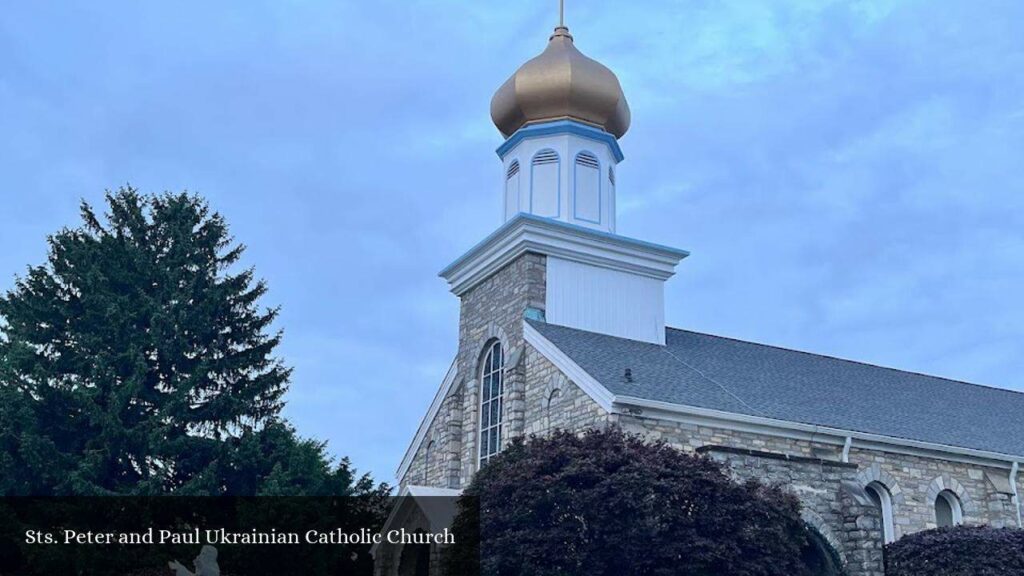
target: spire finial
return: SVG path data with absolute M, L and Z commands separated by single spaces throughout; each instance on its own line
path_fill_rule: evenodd
M 566 38 L 571 42 L 573 38 L 564 23 L 564 0 L 559 0 L 559 23 L 554 32 L 550 38 L 551 39 L 558 37 Z

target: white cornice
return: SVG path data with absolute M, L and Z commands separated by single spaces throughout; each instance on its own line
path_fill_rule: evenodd
M 452 292 L 459 296 L 522 254 L 532 252 L 663 280 L 671 278 L 678 262 L 687 256 L 688 252 L 579 226 L 547 218 L 520 213 L 439 273 L 449 282 Z
M 448 394 L 457 376 L 457 358 L 451 364 L 426 414 L 421 422 L 414 438 L 407 450 L 399 467 L 396 472 L 396 478 L 400 483 L 408 470 L 425 437 L 430 425 L 434 420 L 444 399 Z
M 691 423 L 772 436 L 812 441 L 843 447 L 847 438 L 853 438 L 852 448 L 867 449 L 927 457 L 939 457 L 948 460 L 1010 469 L 1012 462 L 1023 460 L 1024 456 L 1007 454 L 882 435 L 742 414 L 626 396 L 614 396 L 613 413 L 637 415 L 637 409 L 646 417 Z
M 942 459 L 970 464 L 1010 469 L 1014 462 L 1024 461 L 1024 455 L 1014 455 L 836 428 L 741 414 L 666 402 L 616 395 L 594 378 L 528 323 L 524 321 L 524 336 L 527 342 L 550 361 L 608 413 L 659 419 L 701 425 L 734 431 L 753 433 L 783 438 L 812 441 L 843 447 L 847 438 L 852 438 L 854 448 Z

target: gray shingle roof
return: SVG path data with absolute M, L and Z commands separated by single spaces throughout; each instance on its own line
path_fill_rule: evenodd
M 1024 455 L 1024 394 L 1015 392 L 781 348 L 671 328 L 666 330 L 666 347 L 537 322 L 529 321 L 531 325 L 613 394 L 736 413 L 1012 455 Z M 625 368 L 631 369 L 632 382 L 624 381 Z

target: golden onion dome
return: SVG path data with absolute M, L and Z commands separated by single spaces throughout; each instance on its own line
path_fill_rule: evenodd
M 599 127 L 619 138 L 625 134 L 630 124 L 630 111 L 620 84 L 614 73 L 602 64 L 585 56 L 575 46 L 567 27 L 559 26 L 555 30 L 546 49 L 538 56 L 525 63 L 498 89 L 491 101 L 491 114 L 493 122 L 506 138 L 526 124 L 542 121 L 569 118 Z

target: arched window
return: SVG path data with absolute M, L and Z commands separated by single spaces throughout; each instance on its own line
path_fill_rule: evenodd
M 546 403 L 545 410 L 544 428 L 545 432 L 551 432 L 551 426 L 553 414 L 557 407 L 559 399 L 561 395 L 561 389 L 556 388 L 551 391 Z
M 546 149 L 537 153 L 534 157 L 532 162 L 534 166 L 553 164 L 557 164 L 559 161 L 559 157 L 557 152 L 551 149 Z
M 435 447 L 435 443 L 432 439 L 426 446 L 424 454 L 424 462 L 423 483 L 427 484 L 430 477 L 430 467 L 432 463 L 431 461 Z
M 879 482 L 875 481 L 868 484 L 865 488 L 868 494 L 881 512 L 882 521 L 883 541 L 887 544 L 895 541 L 895 532 L 893 515 L 892 498 L 890 493 L 887 487 Z
M 488 348 L 481 367 L 481 400 L 480 423 L 480 442 L 479 453 L 481 466 L 487 462 L 490 458 L 500 452 L 502 443 L 501 428 L 503 417 L 503 353 L 500 341 L 494 341 Z
M 520 211 L 520 164 L 518 160 L 514 160 L 509 166 L 506 173 L 505 194 L 505 218 L 509 219 Z
M 580 166 L 590 167 L 595 169 L 599 168 L 599 159 L 593 154 L 586 151 L 579 152 L 576 157 L 576 164 Z
M 576 155 L 575 160 L 573 212 L 574 218 L 594 223 L 601 223 L 601 201 L 600 164 L 598 159 L 593 153 L 582 151 Z
M 400 576 L 428 576 L 430 572 L 430 552 L 432 546 L 428 545 L 414 544 L 405 544 L 402 546 L 397 573 Z M 413 534 L 413 538 L 420 539 L 425 538 L 423 529 L 418 529 Z
M 530 212 L 539 216 L 552 217 L 559 217 L 561 200 L 560 167 L 560 158 L 557 152 L 551 149 L 545 149 L 536 153 L 531 162 L 531 169 Z
M 944 490 L 937 496 L 935 504 L 936 523 L 938 527 L 952 527 L 962 524 L 963 518 L 962 508 L 958 497 L 952 491 Z
M 615 177 L 615 173 L 614 168 L 613 166 L 609 166 L 608 172 L 608 176 L 610 184 L 614 186 L 616 182 Z
M 810 569 L 808 573 L 823 576 L 837 576 L 845 573 L 842 566 L 843 562 L 837 551 L 818 529 L 810 524 L 806 524 L 808 539 L 807 544 L 800 553 L 802 563 Z

